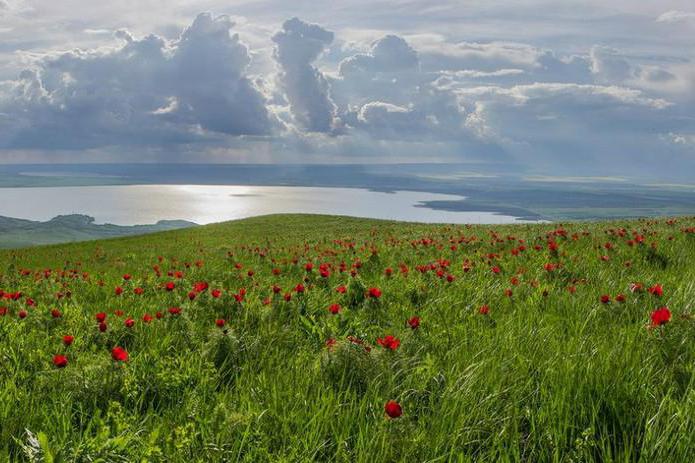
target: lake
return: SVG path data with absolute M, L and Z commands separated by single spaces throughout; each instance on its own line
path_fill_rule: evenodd
M 488 212 L 462 212 L 436 210 L 420 206 L 426 201 L 462 201 L 462 196 L 406 191 L 388 193 L 356 188 L 342 188 L 263 186 L 157 185 L 117 185 L 112 186 L 35 187 L 31 188 L 0 188 L 0 215 L 4 216 L 43 221 L 48 220 L 58 215 L 79 213 L 95 217 L 97 223 L 109 223 L 121 225 L 149 224 L 162 220 L 181 219 L 203 224 L 276 213 L 304 213 L 331 214 L 384 219 L 438 223 L 484 223 L 495 224 L 519 222 L 515 217 Z

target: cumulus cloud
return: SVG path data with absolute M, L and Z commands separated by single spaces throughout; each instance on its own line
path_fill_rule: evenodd
M 282 69 L 278 77 L 280 86 L 284 91 L 289 102 L 292 115 L 299 128 L 313 132 L 331 132 L 336 128 L 337 122 L 335 115 L 336 109 L 329 92 L 329 84 L 324 76 L 312 63 L 322 54 L 325 49 L 334 39 L 333 33 L 317 25 L 304 22 L 295 17 L 283 23 L 282 30 L 273 35 L 272 40 L 276 44 L 274 56 Z
M 152 34 L 138 40 L 123 29 L 115 34 L 124 44 L 106 49 L 78 50 L 47 55 L 23 72 L 17 80 L 5 85 L 9 88 L 0 101 L 0 111 L 15 116 L 9 121 L 0 120 L 3 129 L 0 141 L 4 146 L 69 148 L 119 144 L 193 142 L 206 132 L 235 136 L 244 135 L 262 135 L 270 133 L 272 122 L 266 109 L 264 97 L 245 74 L 250 60 L 248 50 L 232 32 L 233 22 L 226 16 L 216 17 L 206 13 L 198 15 L 177 40 L 169 41 Z
M 621 82 L 635 76 L 635 71 L 632 65 L 625 59 L 618 54 L 617 50 L 608 47 L 594 46 L 591 50 L 590 56 L 592 61 L 592 72 L 597 76 L 599 80 L 606 82 Z
M 369 53 L 360 53 L 347 58 L 340 63 L 339 72 L 341 76 L 346 76 L 358 72 L 396 72 L 400 71 L 411 70 L 417 67 L 419 63 L 418 54 L 403 38 L 395 35 L 386 35 L 386 36 L 372 43 Z

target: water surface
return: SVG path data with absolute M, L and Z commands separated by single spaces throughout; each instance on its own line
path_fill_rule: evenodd
M 486 212 L 443 211 L 422 207 L 423 201 L 456 201 L 464 199 L 460 196 L 421 192 L 401 191 L 387 193 L 355 188 L 187 185 L 117 185 L 111 186 L 36 187 L 32 188 L 0 188 L 0 215 L 4 216 L 44 221 L 62 214 L 85 214 L 95 217 L 97 223 L 111 223 L 121 225 L 150 224 L 162 220 L 186 220 L 204 224 L 274 213 L 313 213 L 436 223 L 488 223 L 493 224 L 517 222 L 515 217 Z

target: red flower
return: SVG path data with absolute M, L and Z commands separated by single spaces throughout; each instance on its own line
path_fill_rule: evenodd
M 123 288 L 119 286 L 118 285 L 115 289 L 115 294 L 116 296 L 120 296 L 123 292 Z
M 208 289 L 209 286 L 207 282 L 198 282 L 194 284 L 193 291 L 198 292 L 202 292 Z
M 343 294 L 347 291 L 347 289 L 345 285 L 341 285 L 337 287 L 336 290 L 338 293 Z
M 98 328 L 100 332 L 106 332 L 107 330 L 107 324 L 104 322 L 102 322 L 98 324 Z
M 660 284 L 656 284 L 651 287 L 648 290 L 649 293 L 658 297 L 661 297 L 663 294 L 663 289 L 661 285 Z
M 54 318 L 59 318 L 62 316 L 61 312 L 57 309 L 52 309 L 51 312 L 51 316 Z
M 330 305 L 328 309 L 331 313 L 335 315 L 339 313 L 341 309 L 341 307 L 339 304 L 335 303 L 335 304 Z
M 600 302 L 604 304 L 606 304 L 610 303 L 611 299 L 612 298 L 608 295 L 601 295 L 600 298 Z
M 142 321 L 145 323 L 149 323 L 152 321 L 153 317 L 149 314 L 144 314 L 142 318 Z
M 221 295 L 221 290 L 217 289 L 215 289 L 211 291 L 211 296 L 214 298 L 219 298 Z
M 136 295 L 142 295 L 144 293 L 144 289 L 140 287 L 136 287 L 133 291 Z
M 122 362 L 127 362 L 129 357 L 129 356 L 128 352 L 124 349 L 118 346 L 117 346 L 112 349 L 111 355 L 112 354 L 113 361 Z
M 379 288 L 373 287 L 368 289 L 368 296 L 371 298 L 377 299 L 381 297 L 382 293 L 382 292 Z
M 225 324 L 225 320 L 221 319 L 217 319 L 215 322 L 215 325 L 220 328 L 223 328 Z
M 626 296 L 623 294 L 618 294 L 615 298 L 616 301 L 622 303 L 624 303 L 626 300 Z
M 123 277 L 124 280 L 127 281 L 131 279 L 131 275 L 129 274 L 124 274 Z
M 66 356 L 62 355 L 54 355 L 53 360 L 53 364 L 58 368 L 63 368 L 67 366 L 68 362 L 68 360 Z
M 482 305 L 479 309 L 479 313 L 483 315 L 487 315 L 489 313 L 490 309 L 488 305 Z
M 134 326 L 135 322 L 133 319 L 129 318 L 125 320 L 125 325 L 127 328 L 131 328 Z
M 384 409 L 386 414 L 389 418 L 394 419 L 398 418 L 402 416 L 402 408 L 400 404 L 393 400 L 389 400 L 385 405 Z
M 106 313 L 102 312 L 98 313 L 97 313 L 95 317 L 97 322 L 99 323 L 103 323 L 105 321 L 106 317 Z
M 330 338 L 325 341 L 325 346 L 330 350 L 337 344 L 337 340 L 333 338 Z
M 301 283 L 296 285 L 295 290 L 298 293 L 304 293 L 305 289 L 304 285 L 301 284 Z
M 20 310 L 18 313 L 18 317 L 21 319 L 23 319 L 27 317 L 28 313 L 26 310 Z
M 172 315 L 180 315 L 181 311 L 181 309 L 177 307 L 172 307 L 168 309 L 168 312 Z
M 411 329 L 415 330 L 419 328 L 421 319 L 417 316 L 412 316 L 407 322 Z
M 669 322 L 671 318 L 671 314 L 670 310 L 666 307 L 662 307 L 652 312 L 651 317 L 652 326 L 660 326 L 665 324 Z
M 70 335 L 66 335 L 64 336 L 63 336 L 62 340 L 64 344 L 64 345 L 69 346 L 74 342 L 74 337 Z
M 165 285 L 166 292 L 167 291 L 172 291 L 174 290 L 176 285 L 175 284 L 174 282 L 167 282 Z
M 400 344 L 400 340 L 391 335 L 388 335 L 383 338 L 378 338 L 377 343 L 383 347 L 392 351 L 394 351 L 398 348 Z

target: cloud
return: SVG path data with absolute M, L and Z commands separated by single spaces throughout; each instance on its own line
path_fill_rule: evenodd
M 403 38 L 395 35 L 387 35 L 382 38 L 372 43 L 369 53 L 365 53 L 357 54 L 345 59 L 340 64 L 338 73 L 342 76 L 346 76 L 360 72 L 395 72 L 415 69 L 419 63 L 418 54 Z
M 695 11 L 691 12 L 687 11 L 671 10 L 662 14 L 657 18 L 656 22 L 669 23 L 675 23 L 680 22 L 695 21 Z
M 104 146 L 114 144 L 170 143 L 193 142 L 208 133 L 236 136 L 269 134 L 273 123 L 266 109 L 264 96 L 245 74 L 250 61 L 248 50 L 232 32 L 233 22 L 227 17 L 203 13 L 173 42 L 152 34 L 138 39 L 123 29 L 115 34 L 124 44 L 114 47 L 47 54 L 8 85 L 8 91 L 0 101 L 0 112 L 15 115 L 10 121 L 0 120 L 0 144 L 12 147 L 35 147 L 68 148 Z
M 282 69 L 278 77 L 279 84 L 285 93 L 289 102 L 291 114 L 300 128 L 312 132 L 320 132 L 327 133 L 334 130 L 338 122 L 335 116 L 336 109 L 329 93 L 329 85 L 323 74 L 312 64 L 334 40 L 334 34 L 317 25 L 306 23 L 295 17 L 283 23 L 282 30 L 273 35 L 272 40 L 276 44 L 274 56 Z
M 618 54 L 617 50 L 611 48 L 598 46 L 594 46 L 591 50 L 590 55 L 592 63 L 592 71 L 600 81 L 607 82 L 622 82 L 635 76 L 635 70 L 629 62 Z

